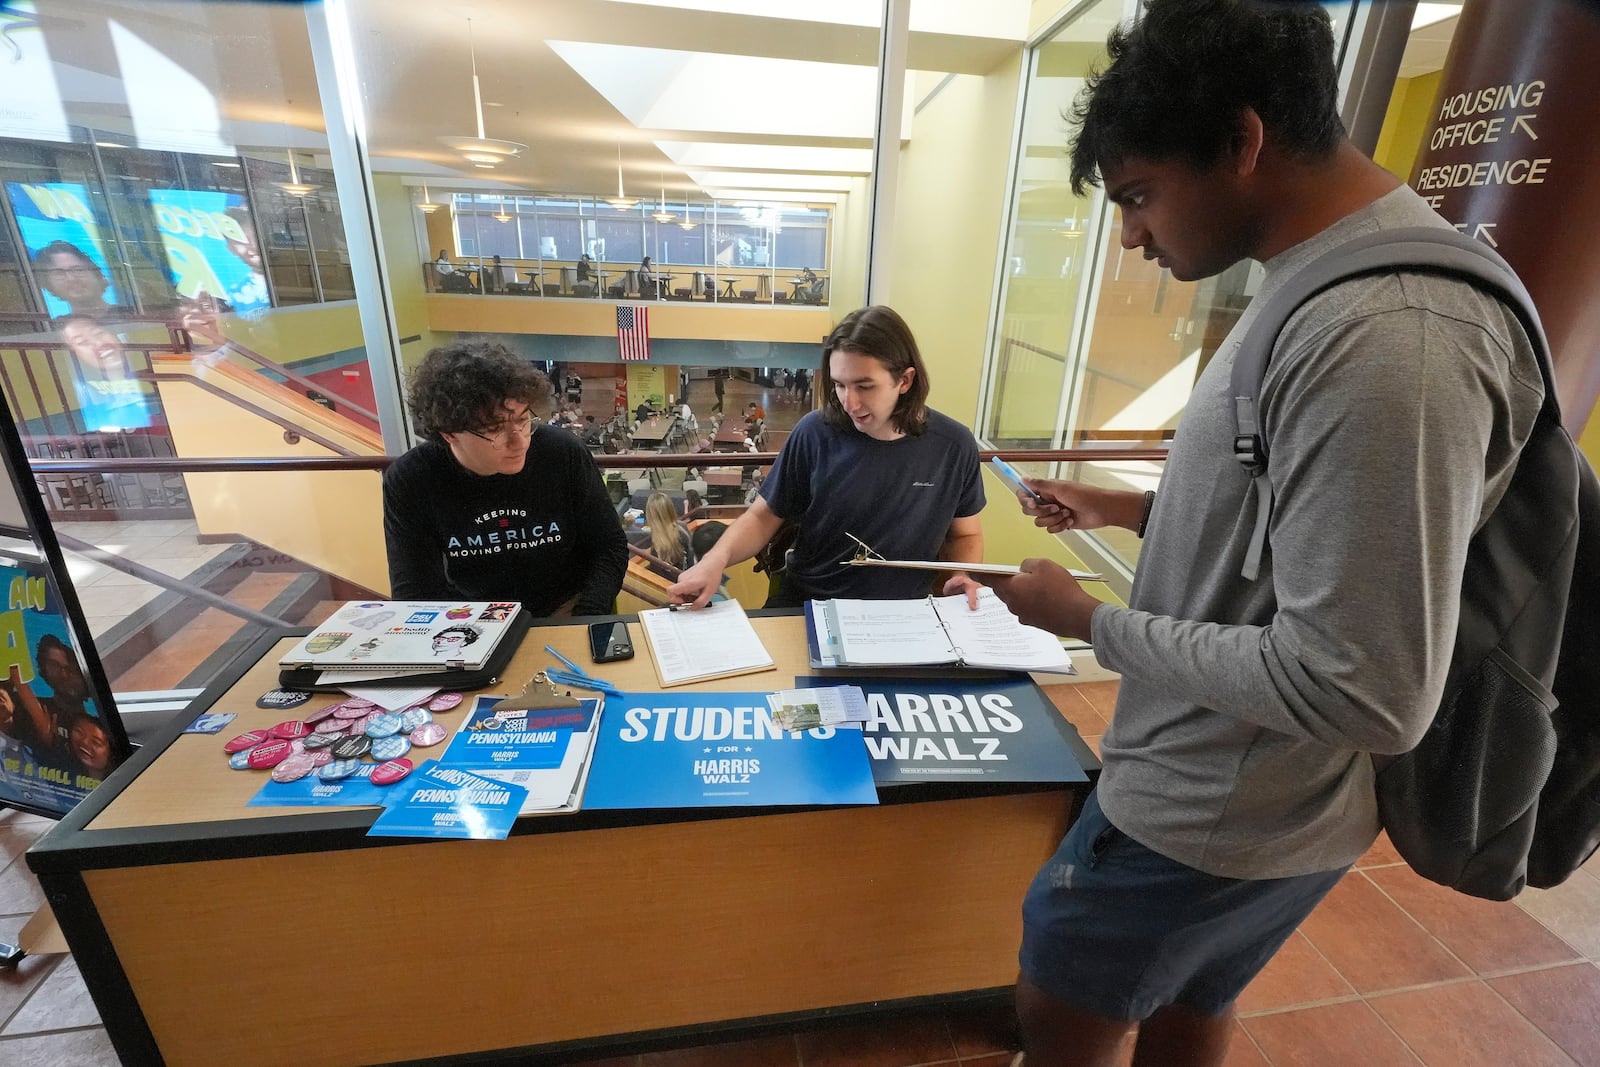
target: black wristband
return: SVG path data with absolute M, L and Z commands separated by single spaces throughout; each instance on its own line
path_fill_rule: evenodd
M 1136 529 L 1136 536 L 1142 539 L 1145 535 L 1152 511 L 1156 495 L 1154 489 L 1144 492 L 1144 502 L 1140 520 Z

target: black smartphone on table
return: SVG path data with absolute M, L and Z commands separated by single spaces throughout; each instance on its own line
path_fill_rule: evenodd
M 626 623 L 618 621 L 591 624 L 587 627 L 592 660 L 597 663 L 609 662 L 633 658 L 634 652 Z

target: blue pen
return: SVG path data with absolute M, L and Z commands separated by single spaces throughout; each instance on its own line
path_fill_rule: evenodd
M 590 689 L 611 695 L 622 696 L 622 691 L 610 683 L 585 675 L 575 675 L 561 670 L 546 670 L 546 677 L 556 684 Z
M 587 677 L 587 673 L 583 669 L 547 644 L 544 649 L 558 660 L 565 666 L 577 674 L 581 676 Z

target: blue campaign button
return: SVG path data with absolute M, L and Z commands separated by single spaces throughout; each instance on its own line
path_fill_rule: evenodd
M 315 772 L 318 778 L 327 781 L 334 781 L 344 779 L 355 773 L 362 764 L 360 760 L 352 759 L 335 760 L 319 768 Z
M 232 769 L 239 770 L 249 769 L 249 758 L 250 754 L 249 749 L 232 754 L 229 758 L 229 764 Z
M 433 716 L 429 711 L 423 708 L 413 708 L 402 713 L 400 717 L 401 721 L 400 732 L 409 734 L 418 727 L 433 721 Z
M 391 736 L 400 732 L 402 723 L 401 716 L 388 713 L 382 713 L 369 718 L 365 732 L 369 738 L 382 738 Z
M 373 759 L 380 762 L 398 758 L 405 755 L 412 747 L 411 742 L 406 738 L 398 734 L 374 739 L 371 747 L 370 754 Z

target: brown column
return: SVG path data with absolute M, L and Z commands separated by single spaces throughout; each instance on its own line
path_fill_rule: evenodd
M 1535 300 L 1551 344 L 1564 423 L 1576 438 L 1600 398 L 1600 136 L 1593 125 L 1600 96 L 1600 9 L 1586 0 L 1466 0 L 1452 41 L 1433 115 L 1410 183 L 1456 228 L 1491 244 L 1514 266 Z

